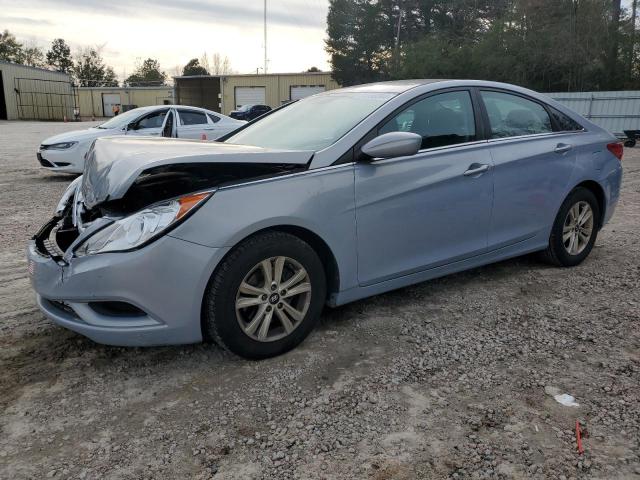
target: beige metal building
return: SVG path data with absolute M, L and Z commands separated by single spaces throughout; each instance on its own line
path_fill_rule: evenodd
M 120 112 L 137 107 L 167 104 L 174 104 L 174 99 L 173 88 L 170 86 L 162 87 L 81 87 L 77 88 L 77 102 L 81 118 L 87 118 L 110 117 L 114 115 L 113 106 L 117 104 L 120 108 Z
M 306 73 L 276 73 L 264 75 L 244 74 L 217 76 L 200 75 L 196 76 L 174 76 L 175 103 L 206 108 L 227 114 L 243 105 L 252 104 L 264 104 L 275 108 L 285 103 L 324 91 L 340 87 L 332 78 L 330 72 L 310 72 Z
M 278 73 L 263 75 L 227 75 L 221 77 L 221 95 L 222 99 L 221 106 L 222 113 L 227 114 L 245 104 L 263 104 L 275 108 L 290 101 L 295 100 L 327 90 L 339 88 L 338 84 L 332 78 L 330 72 L 309 72 L 305 73 Z
M 72 81 L 69 75 L 58 72 L 0 61 L 0 119 L 11 120 L 63 120 L 65 116 L 69 119 L 73 118 L 74 102 L 75 100 Z

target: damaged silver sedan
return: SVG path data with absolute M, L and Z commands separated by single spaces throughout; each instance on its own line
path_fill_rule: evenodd
M 615 137 L 548 98 L 526 89 L 491 82 L 418 80 L 367 85 L 322 93 L 275 111 L 254 124 L 248 124 L 221 143 L 156 138 L 100 137 L 89 152 L 83 175 L 69 186 L 51 219 L 31 240 L 28 247 L 29 270 L 40 308 L 58 324 L 106 344 L 139 346 L 194 343 L 209 338 L 234 353 L 250 358 L 264 358 L 282 353 L 298 345 L 314 328 L 324 304 L 334 306 L 429 279 L 539 250 L 555 265 L 576 266 L 589 255 L 599 231 L 613 213 L 620 191 L 622 150 Z

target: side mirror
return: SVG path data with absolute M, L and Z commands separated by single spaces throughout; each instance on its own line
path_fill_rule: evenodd
M 127 131 L 132 130 L 137 130 L 138 128 L 138 126 L 136 122 L 130 122 L 126 127 L 126 129 Z
M 363 153 L 373 158 L 390 158 L 415 155 L 420 149 L 422 142 L 422 137 L 417 134 L 409 132 L 389 132 L 373 139 L 366 143 L 361 149 Z

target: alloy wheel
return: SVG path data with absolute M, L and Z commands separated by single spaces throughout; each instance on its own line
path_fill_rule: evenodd
M 309 276 L 305 268 L 298 262 L 290 257 L 280 256 L 265 259 L 255 265 L 243 279 L 237 291 L 235 303 L 236 318 L 244 333 L 256 341 L 269 342 L 279 340 L 291 334 L 302 322 L 310 306 L 312 288 Z
M 567 252 L 571 255 L 578 255 L 584 250 L 589 243 L 593 232 L 594 224 L 594 217 L 592 207 L 585 201 L 579 201 L 570 208 L 564 222 L 562 237 L 563 244 Z

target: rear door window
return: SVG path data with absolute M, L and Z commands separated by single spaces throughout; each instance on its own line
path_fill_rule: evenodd
M 539 134 L 553 131 L 550 117 L 544 107 L 540 104 L 519 96 L 501 92 L 487 91 L 482 91 L 481 96 L 487 112 L 491 129 L 491 138 L 504 138 L 518 136 Z
M 474 113 L 469 92 L 465 90 L 438 94 L 430 96 L 411 105 L 386 122 L 379 130 L 379 134 L 397 131 L 417 133 L 423 137 L 421 149 L 440 147 L 473 141 L 477 139 Z
M 208 124 L 207 119 L 205 113 L 191 110 L 178 109 L 180 121 L 180 125 L 184 126 L 195 125 Z

